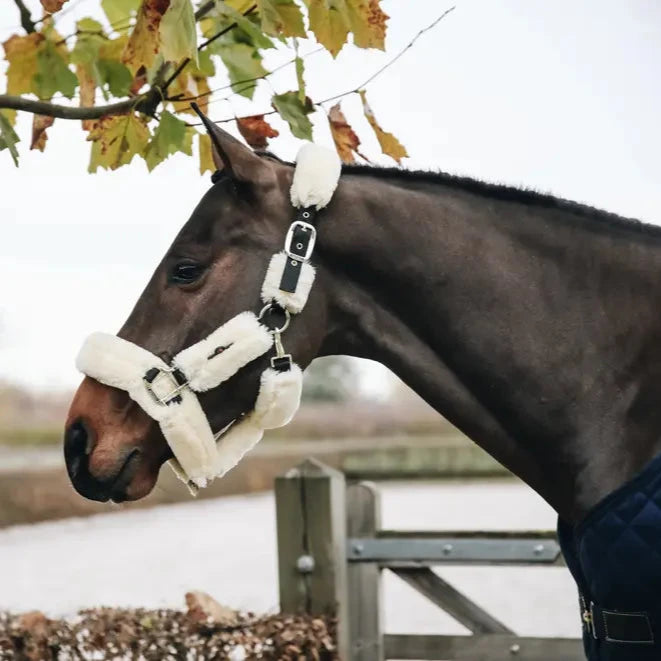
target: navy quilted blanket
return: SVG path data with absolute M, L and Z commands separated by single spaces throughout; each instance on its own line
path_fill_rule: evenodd
M 558 524 L 559 540 L 568 566 L 577 584 L 589 612 L 591 602 L 598 632 L 595 638 L 589 616 L 583 635 L 586 654 L 589 661 L 661 661 L 661 455 L 655 458 L 631 481 L 610 494 L 593 509 L 578 526 L 573 527 L 560 520 Z M 619 635 L 616 628 L 623 623 L 626 635 Z M 628 638 L 628 642 L 620 642 L 620 638 Z M 640 642 L 631 642 L 632 637 Z

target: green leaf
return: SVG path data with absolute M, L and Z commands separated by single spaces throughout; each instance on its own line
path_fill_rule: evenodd
M 188 63 L 187 70 L 194 78 L 209 77 L 214 76 L 216 72 L 215 66 L 211 58 L 211 54 L 207 49 L 198 52 L 198 60 L 197 64 L 194 62 Z
M 190 0 L 170 0 L 170 4 L 160 23 L 161 51 L 166 61 L 177 62 L 188 56 L 192 61 L 197 62 L 197 30 L 193 7 Z
M 152 139 L 145 150 L 144 157 L 150 172 L 158 165 L 170 155 L 180 151 L 188 155 L 192 155 L 192 132 L 188 130 L 186 124 L 167 111 L 163 111 L 159 124 Z
M 222 0 L 216 0 L 216 10 L 218 15 L 224 17 L 228 25 L 234 22 L 237 22 L 237 27 L 245 33 L 249 37 L 252 44 L 255 48 L 264 49 L 276 48 L 272 41 L 263 33 L 262 29 L 258 23 L 259 19 L 257 15 L 253 14 L 245 16 Z M 219 28 L 217 32 L 223 29 Z
M 143 119 L 134 113 L 124 115 L 106 116 L 97 121 L 88 135 L 87 141 L 93 141 L 90 164 L 88 170 L 92 174 L 100 167 L 113 170 L 130 162 L 135 155 L 144 152 L 150 137 L 149 129 Z
M 252 100 L 257 84 L 257 80 L 269 72 L 262 65 L 262 57 L 256 49 L 246 44 L 235 44 L 230 46 L 223 46 L 219 51 L 220 56 L 227 69 L 233 91 Z
M 33 90 L 40 99 L 50 99 L 56 92 L 60 92 L 68 98 L 73 98 L 78 84 L 78 80 L 74 73 L 69 69 L 66 62 L 53 42 L 48 41 L 37 55 L 37 72 L 33 79 Z
M 308 97 L 302 103 L 296 91 L 291 91 L 283 94 L 272 96 L 272 103 L 273 107 L 288 124 L 293 135 L 301 139 L 312 141 L 312 125 L 307 115 L 314 110 L 312 103 Z
M 257 0 L 258 7 L 261 18 L 262 30 L 266 33 L 275 36 L 288 36 L 305 37 L 306 35 L 302 14 L 300 8 L 295 4 L 293 0 Z
M 127 67 L 118 61 L 112 60 L 98 60 L 97 67 L 100 82 L 100 86 L 106 84 L 110 93 L 114 96 L 119 97 L 128 96 L 133 77 Z
M 16 144 L 19 140 L 18 136 L 15 132 L 3 111 L 0 111 L 0 151 L 8 149 L 15 164 L 18 168 L 18 152 L 16 148 Z
M 101 5 L 110 24 L 117 30 L 118 27 L 122 29 L 129 24 L 129 19 L 132 13 L 136 11 L 140 4 L 140 0 L 102 0 Z
M 304 63 L 303 59 L 298 56 L 295 59 L 295 67 L 298 86 L 298 96 L 299 100 L 304 104 L 306 96 L 306 91 L 304 77 Z

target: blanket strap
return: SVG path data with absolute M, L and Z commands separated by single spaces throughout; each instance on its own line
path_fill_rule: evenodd
M 582 616 L 584 626 L 589 634 L 594 638 L 609 643 L 622 643 L 652 645 L 655 641 L 654 633 L 648 613 L 643 611 L 637 612 L 628 612 L 602 608 L 590 601 L 589 609 L 584 610 Z

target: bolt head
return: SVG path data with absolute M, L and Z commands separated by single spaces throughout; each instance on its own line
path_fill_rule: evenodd
M 314 558 L 310 555 L 301 555 L 297 560 L 296 566 L 299 573 L 306 574 L 310 573 L 315 569 L 315 563 Z

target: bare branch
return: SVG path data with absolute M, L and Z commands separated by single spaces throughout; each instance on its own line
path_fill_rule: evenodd
M 132 98 L 109 105 L 85 107 L 74 107 L 55 104 L 48 102 L 29 99 L 20 96 L 0 95 L 0 108 L 11 109 L 50 116 L 57 118 L 73 120 L 81 120 L 98 119 L 105 115 L 123 114 L 133 109 L 144 112 L 150 100 L 149 94 L 141 98 Z
M 34 33 L 36 29 L 35 27 L 35 23 L 32 19 L 31 13 L 25 5 L 23 0 L 14 0 L 14 1 L 18 8 L 20 13 L 21 25 L 27 33 Z

